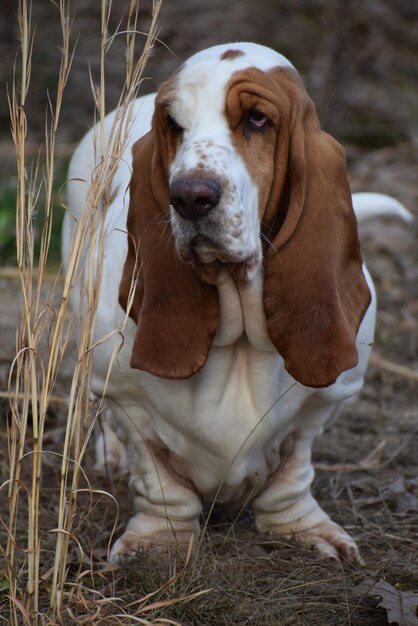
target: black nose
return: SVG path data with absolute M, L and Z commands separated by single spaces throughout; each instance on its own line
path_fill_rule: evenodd
M 186 219 L 195 220 L 205 216 L 212 209 L 218 205 L 221 197 L 221 186 L 215 181 L 210 179 L 198 178 L 184 178 L 176 181 L 170 186 L 169 193 L 170 203 L 179 214 Z

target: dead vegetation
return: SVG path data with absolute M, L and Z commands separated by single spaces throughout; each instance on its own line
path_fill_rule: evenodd
M 1 357 L 0 363 L 0 624 L 126 624 L 200 626 L 234 625 L 287 626 L 382 626 L 388 623 L 416 626 L 418 622 L 418 455 L 417 385 L 418 363 L 418 253 L 415 229 L 392 221 L 366 223 L 362 234 L 366 260 L 377 285 L 380 301 L 376 348 L 362 396 L 317 441 L 314 453 L 317 469 L 314 490 L 323 507 L 358 540 L 366 567 L 340 565 L 319 559 L 316 554 L 300 549 L 297 544 L 256 534 L 249 509 L 238 517 L 216 507 L 210 516 L 203 541 L 187 555 L 173 553 L 142 553 L 116 570 L 107 567 L 106 556 L 112 535 L 121 531 L 131 513 L 126 481 L 110 482 L 95 474 L 90 431 L 103 406 L 90 402 L 88 383 L 97 286 L 85 280 L 92 311 L 82 331 L 80 349 L 76 348 L 66 312 L 71 279 L 59 278 L 46 266 L 53 214 L 52 201 L 59 117 L 72 57 L 68 4 L 61 0 L 55 14 L 56 28 L 62 31 L 62 62 L 57 81 L 57 98 L 51 104 L 43 153 L 35 161 L 25 148 L 28 141 L 25 113 L 32 43 L 29 6 L 22 0 L 20 7 L 21 49 L 19 81 L 12 93 L 12 128 L 18 162 L 17 236 L 18 268 L 0 270 Z M 417 214 L 416 175 L 418 160 L 416 143 L 410 139 L 364 156 L 358 148 L 349 150 L 353 190 L 372 190 L 394 194 Z M 122 102 L 126 112 L 139 84 L 145 56 L 137 63 L 133 57 L 136 4 L 126 6 L 131 19 L 126 44 L 128 49 L 127 80 Z M 80 228 L 71 264 L 73 274 L 80 271 L 80 255 L 92 244 L 88 236 L 95 222 L 94 211 Z M 108 8 L 102 2 L 100 62 L 103 68 L 110 43 Z M 94 87 L 97 120 L 103 115 L 106 85 L 103 71 Z M 96 186 L 91 190 L 92 207 L 106 200 L 105 184 L 99 169 Z M 35 247 L 32 213 L 42 211 L 42 247 Z M 16 347 L 16 311 L 20 311 Z M 115 135 L 114 152 L 123 138 Z

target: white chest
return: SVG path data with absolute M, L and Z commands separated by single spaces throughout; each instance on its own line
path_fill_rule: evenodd
M 293 380 L 284 369 L 283 362 L 267 336 L 262 303 L 262 276 L 260 272 L 250 284 L 238 290 L 231 278 L 226 275 L 219 287 L 221 313 L 219 328 L 206 364 L 198 374 L 187 380 L 163 380 L 129 367 L 131 343 L 135 327 L 129 322 L 125 335 L 125 343 L 114 366 L 107 392 L 109 396 L 123 402 L 123 411 L 128 413 L 133 425 L 142 432 L 143 436 L 168 449 L 170 462 L 177 473 L 191 479 L 202 494 L 211 497 L 222 482 L 224 488 L 220 495 L 229 500 L 229 492 L 237 494 L 237 486 L 253 479 L 263 481 L 278 467 L 280 445 L 295 425 L 294 418 L 307 398 L 303 388 Z M 110 348 L 105 344 L 97 350 L 96 358 L 104 364 L 108 361 Z M 95 390 L 99 393 L 103 383 L 105 371 L 96 366 Z

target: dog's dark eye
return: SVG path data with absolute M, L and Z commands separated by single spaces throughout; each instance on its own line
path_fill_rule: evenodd
M 254 130 L 260 130 L 265 128 L 270 122 L 269 118 L 261 112 L 256 110 L 251 110 L 247 115 L 246 122 L 249 127 Z
M 180 125 L 174 119 L 171 115 L 167 115 L 167 125 L 168 127 L 173 133 L 178 134 L 182 133 L 185 129 Z

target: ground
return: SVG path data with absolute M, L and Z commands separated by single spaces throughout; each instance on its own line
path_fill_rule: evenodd
M 418 413 L 417 402 L 418 364 L 418 265 L 417 224 L 406 225 L 395 219 L 372 221 L 361 228 L 362 251 L 378 291 L 378 318 L 374 351 L 362 394 L 315 443 L 314 458 L 317 468 L 313 491 L 325 510 L 357 539 L 365 566 L 329 563 L 289 542 L 255 534 L 251 513 L 245 509 L 237 518 L 220 509 L 207 510 L 208 526 L 201 544 L 183 570 L 176 556 L 140 555 L 118 571 L 88 581 L 104 597 L 119 597 L 119 602 L 100 606 L 100 616 L 110 613 L 103 623 L 109 623 L 117 611 L 131 613 L 127 605 L 152 592 L 155 606 L 141 616 L 153 621 L 162 618 L 175 620 L 183 625 L 326 626 L 382 626 L 388 623 L 386 609 L 377 607 L 375 598 L 356 588 L 365 580 L 383 579 L 400 591 L 418 591 Z M 301 70 L 317 105 L 323 126 L 345 143 L 352 191 L 376 191 L 396 196 L 418 219 L 418 150 L 416 120 L 418 101 L 418 68 L 415 36 L 407 24 L 418 16 L 415 2 L 402 1 L 394 9 L 391 2 L 326 2 L 244 1 L 230 6 L 216 0 L 201 6 L 186 1 L 166 3 L 161 18 L 163 26 L 160 37 L 180 60 L 201 47 L 227 40 L 256 40 L 286 52 Z M 59 147 L 64 160 L 90 123 L 91 99 L 84 97 L 87 57 L 95 70 L 97 58 L 92 38 L 80 38 Z M 88 498 L 79 500 L 77 536 L 84 550 L 86 562 L 103 558 L 115 518 L 115 506 L 109 497 L 96 496 L 90 513 Z M 9 261 L 0 271 L 0 391 L 6 391 L 8 371 L 15 354 L 16 312 L 20 310 L 18 278 Z M 56 517 L 59 463 L 54 455 L 45 454 L 40 513 L 42 530 L 47 531 Z M 121 530 L 131 514 L 126 481 L 110 483 L 94 473 L 92 450 L 87 455 L 85 469 L 93 488 L 109 490 L 119 500 L 120 516 L 116 532 Z M 176 67 L 179 59 L 161 48 L 153 57 L 147 71 L 153 78 L 144 86 L 149 91 Z M 45 448 L 53 453 L 61 449 L 62 408 L 52 405 L 45 437 Z M 93 593 L 84 603 L 75 595 L 70 606 L 76 618 L 65 613 L 63 623 L 73 624 L 98 609 Z M 7 479 L 6 402 L 1 400 L 0 483 Z M 94 2 L 82 2 L 80 31 L 89 34 L 98 24 Z M 5 182 L 0 191 L 14 186 L 12 158 L 7 141 L 0 144 Z M 46 55 L 46 42 L 41 37 L 44 63 L 34 90 L 37 95 L 51 70 L 56 48 Z M 34 10 L 42 29 L 53 36 L 56 28 L 45 17 L 49 4 L 40 0 Z M 118 89 L 116 61 L 109 68 L 109 107 Z M 71 366 L 63 365 L 56 393 L 65 396 Z M 81 559 L 75 547 L 69 556 L 69 577 L 76 576 Z M 49 571 L 51 542 L 44 533 L 43 571 Z M 33 114 L 32 146 L 39 141 L 37 109 Z M 7 605 L 0 586 L 0 616 L 7 622 Z M 5 519 L 8 501 L 0 491 L 0 514 Z M 24 508 L 19 519 L 23 548 L 26 520 Z M 46 611 L 49 577 L 46 573 L 42 591 Z M 121 2 L 113 19 L 116 24 L 123 10 Z M 208 590 L 186 602 L 186 595 Z M 144 29 L 149 18 L 145 2 Z

